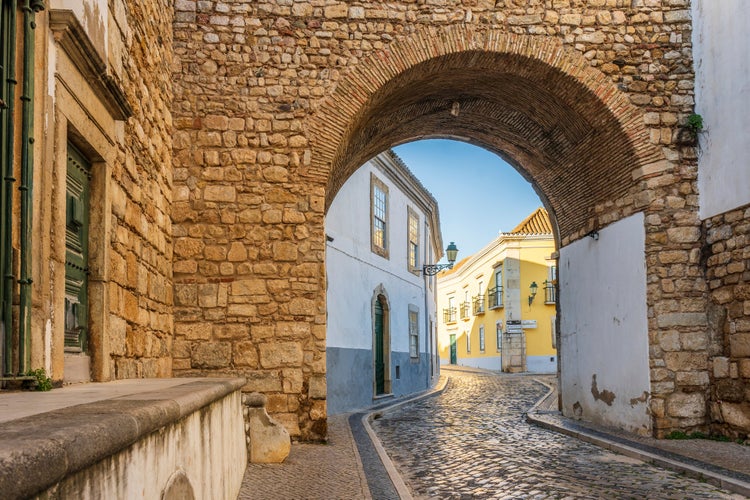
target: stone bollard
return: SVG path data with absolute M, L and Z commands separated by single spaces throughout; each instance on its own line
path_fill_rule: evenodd
M 290 435 L 285 427 L 270 417 L 265 408 L 267 398 L 264 394 L 256 393 L 251 393 L 243 395 L 245 423 L 249 458 L 251 463 L 282 463 L 290 453 L 291 445 Z

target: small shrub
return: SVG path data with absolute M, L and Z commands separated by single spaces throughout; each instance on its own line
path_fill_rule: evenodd
M 50 378 L 46 376 L 46 371 L 43 367 L 29 372 L 29 375 L 36 377 L 36 391 L 50 391 L 52 388 L 52 382 Z
M 689 115 L 687 119 L 686 126 L 688 129 L 695 133 L 700 132 L 703 128 L 703 117 L 699 114 L 694 113 Z

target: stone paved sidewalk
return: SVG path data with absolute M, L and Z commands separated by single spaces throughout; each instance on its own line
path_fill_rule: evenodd
M 327 444 L 293 444 L 290 455 L 283 464 L 250 464 L 247 469 L 238 499 L 245 500 L 305 499 L 316 500 L 353 499 L 370 499 L 371 497 L 356 445 L 350 431 L 347 414 L 329 417 L 328 422 L 329 436 Z

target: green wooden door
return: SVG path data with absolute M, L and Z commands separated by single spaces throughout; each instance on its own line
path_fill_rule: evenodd
M 69 143 L 68 150 L 66 185 L 66 255 L 65 268 L 66 272 L 65 295 L 65 351 L 70 352 L 87 352 L 88 303 L 87 287 L 88 263 L 89 202 L 90 194 L 90 178 L 91 168 L 90 163 Z
M 384 335 L 384 314 L 383 307 L 379 300 L 376 300 L 374 309 L 375 339 L 375 367 L 376 389 L 376 394 L 384 394 L 385 390 Z
M 457 335 L 454 334 L 450 335 L 450 364 L 454 364 L 453 365 L 457 364 L 457 351 L 456 336 Z

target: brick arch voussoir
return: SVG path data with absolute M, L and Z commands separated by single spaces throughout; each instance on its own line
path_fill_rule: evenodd
M 331 190 L 336 191 L 359 165 L 338 165 L 337 161 L 352 132 L 367 113 L 369 103 L 391 80 L 413 67 L 434 58 L 458 53 L 487 52 L 528 58 L 549 66 L 588 90 L 611 114 L 619 125 L 619 133 L 625 136 L 635 155 L 633 159 L 633 179 L 650 165 L 665 161 L 662 152 L 651 143 L 643 118 L 643 111 L 631 103 L 627 94 L 619 90 L 605 74 L 590 65 L 580 53 L 564 45 L 559 39 L 552 37 L 509 33 L 497 30 L 481 30 L 465 25 L 421 26 L 411 33 L 398 38 L 386 47 L 363 58 L 353 67 L 343 72 L 332 92 L 324 99 L 311 117 L 307 128 L 313 154 L 310 173 L 316 176 Z M 332 201 L 332 196 L 326 195 L 326 209 Z

